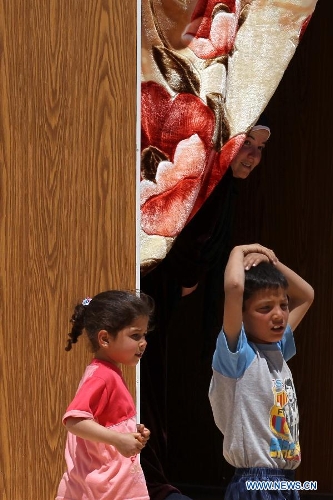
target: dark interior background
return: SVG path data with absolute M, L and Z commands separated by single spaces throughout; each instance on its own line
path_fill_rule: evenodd
M 266 110 L 272 133 L 261 164 L 241 186 L 237 204 L 237 214 L 234 226 L 234 244 L 258 242 L 273 249 L 281 260 L 311 283 L 315 290 L 315 302 L 296 332 L 297 354 L 290 364 L 297 390 L 300 413 L 300 437 L 302 452 L 302 462 L 297 472 L 298 480 L 318 481 L 318 493 L 333 496 L 333 383 L 332 366 L 333 344 L 332 326 L 333 318 L 333 163 L 332 137 L 333 89 L 331 73 L 333 38 L 330 0 L 319 0 L 315 12 L 299 46 Z M 207 360 L 211 347 L 206 348 L 206 356 L 201 355 L 205 337 L 201 311 L 205 308 L 205 287 L 209 286 L 209 276 L 195 293 L 184 301 L 172 319 L 168 333 L 168 372 L 167 421 L 169 477 L 172 483 L 224 487 L 234 471 L 222 458 L 222 438 L 213 421 L 207 397 L 207 393 L 211 372 Z

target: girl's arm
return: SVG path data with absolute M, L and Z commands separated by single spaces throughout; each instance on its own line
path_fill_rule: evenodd
M 311 305 L 314 299 L 314 291 L 311 285 L 308 284 L 305 280 L 285 265 L 278 261 L 275 265 L 285 276 L 289 284 L 287 292 L 289 297 L 289 324 L 293 330 L 297 327 Z
M 83 439 L 113 445 L 124 457 L 130 457 L 140 453 L 145 444 L 143 440 L 140 432 L 132 433 L 121 433 L 108 429 L 94 421 L 89 419 L 78 418 L 72 417 L 68 417 L 66 420 L 65 425 L 68 431 Z

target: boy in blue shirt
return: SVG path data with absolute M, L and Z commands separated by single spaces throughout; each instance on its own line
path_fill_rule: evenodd
M 277 259 L 273 251 L 258 244 L 236 246 L 230 254 L 224 277 L 225 302 L 222 331 L 219 335 L 213 359 L 213 375 L 209 392 L 215 423 L 224 435 L 223 452 L 225 459 L 236 468 L 235 474 L 226 491 L 225 500 L 270 498 L 278 500 L 299 498 L 298 492 L 291 489 L 287 491 L 276 490 L 266 491 L 247 490 L 246 481 L 285 481 L 294 479 L 294 471 L 300 462 L 300 449 L 298 435 L 298 412 L 291 372 L 286 362 L 295 354 L 293 331 L 305 315 L 313 300 L 314 295 L 313 288 L 303 279 Z

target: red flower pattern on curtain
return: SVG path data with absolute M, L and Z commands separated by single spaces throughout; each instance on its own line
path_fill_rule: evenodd
M 281 0 L 277 3 L 273 0 L 201 0 L 182 3 L 177 0 L 143 0 L 143 53 L 141 123 L 142 128 L 141 161 L 141 267 L 150 268 L 163 259 L 180 231 L 199 209 L 221 179 L 248 132 L 266 106 L 294 53 L 315 8 L 316 0 Z

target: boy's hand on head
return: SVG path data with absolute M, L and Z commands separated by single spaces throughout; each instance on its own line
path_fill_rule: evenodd
M 245 270 L 249 270 L 252 266 L 256 266 L 261 262 L 269 262 L 269 258 L 264 254 L 256 252 L 255 252 L 245 255 L 244 258 L 244 268 Z
M 244 256 L 244 258 L 250 254 L 260 254 L 264 256 L 266 256 L 267 260 L 275 264 L 279 261 L 278 260 L 273 250 L 267 248 L 257 243 L 254 244 L 242 245 L 239 247 L 242 251 Z

